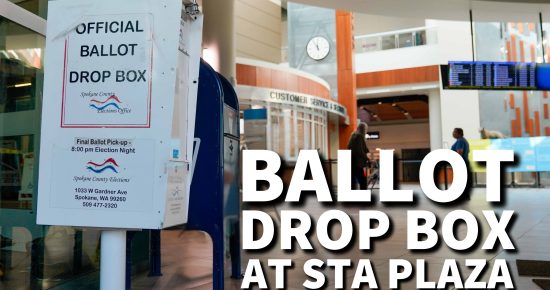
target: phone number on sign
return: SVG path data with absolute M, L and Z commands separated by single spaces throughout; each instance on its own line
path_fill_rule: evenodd
M 84 202 L 82 203 L 83 207 L 103 208 L 117 208 L 118 205 L 115 203 L 110 203 L 92 202 Z

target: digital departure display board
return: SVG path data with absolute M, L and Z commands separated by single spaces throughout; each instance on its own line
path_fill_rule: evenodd
M 491 87 L 492 73 L 492 63 L 488 62 L 449 62 L 449 87 L 481 88 L 487 88 Z
M 510 89 L 529 89 L 536 90 L 535 73 L 535 63 L 493 63 L 494 76 L 493 79 L 493 85 L 495 88 Z
M 536 73 L 536 63 L 502 62 L 473 62 L 457 61 L 455 62 L 450 62 L 446 68 L 442 66 L 442 75 L 444 82 L 444 87 L 450 89 L 481 89 L 504 90 L 537 90 Z

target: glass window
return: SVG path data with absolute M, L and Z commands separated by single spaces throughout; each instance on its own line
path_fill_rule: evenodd
M 365 52 L 378 51 L 381 49 L 380 46 L 380 37 L 370 37 L 366 38 L 362 38 L 356 41 L 355 50 L 356 53 L 361 53 Z
M 396 48 L 396 44 L 395 35 L 391 35 L 387 36 L 383 36 L 382 39 L 382 50 L 392 49 Z
M 8 0 L 11 2 L 41 17 L 46 18 L 47 16 L 47 0 Z
M 542 129 L 550 124 L 544 118 L 540 118 L 540 122 L 535 122 L 534 116 L 544 111 L 545 96 L 543 92 L 537 91 L 529 92 L 524 97 L 523 92 L 511 91 L 479 91 L 480 100 L 479 105 L 481 128 L 492 131 L 498 131 L 506 136 L 515 137 L 531 137 L 538 136 L 545 131 Z M 540 48 L 540 26 L 535 23 L 519 22 L 475 22 L 475 34 L 476 56 L 477 60 L 490 61 L 535 62 L 542 61 L 542 52 Z M 525 98 L 525 101 L 517 101 Z
M 288 110 L 290 111 L 288 115 L 290 120 L 289 125 L 289 138 L 288 142 L 290 143 L 289 151 L 290 150 L 289 154 L 290 154 L 289 158 L 293 159 L 297 158 L 298 153 L 296 147 L 298 146 L 295 142 L 296 127 L 295 124 L 295 111 L 293 110 Z
M 311 115 L 306 113 L 304 116 L 305 116 L 304 123 L 304 137 L 303 135 L 304 141 L 304 149 L 311 149 L 311 125 Z
M 272 149 L 270 150 L 277 152 L 280 156 L 284 157 L 284 144 L 285 140 L 284 131 L 284 124 L 282 116 L 282 113 L 280 109 L 275 107 L 271 107 L 271 139 Z
M 32 110 L 36 109 L 37 93 L 41 91 L 42 71 L 42 57 L 44 45 L 44 37 L 30 30 L 12 22 L 4 18 L 0 18 L 0 113 L 5 113 Z
M 550 23 L 546 22 L 542 24 L 542 42 L 544 46 L 544 51 L 540 53 L 541 55 L 544 54 L 544 61 L 545 63 L 549 63 L 550 57 L 549 58 L 550 48 L 549 38 L 550 32 Z M 539 59 L 537 59 L 537 62 L 543 62 L 539 55 Z
M 420 46 L 418 45 L 423 45 L 427 44 L 426 41 L 426 31 L 424 30 L 422 31 L 417 31 L 414 33 L 415 39 L 415 44 L 413 45 Z
M 547 102 L 545 92 L 537 91 L 524 92 L 514 91 L 487 91 L 479 91 L 480 128 L 491 131 L 497 131 L 507 137 L 534 137 L 544 135 L 544 130 L 550 123 L 543 115 L 544 111 L 544 106 Z M 475 32 L 476 58 L 481 61 L 541 62 L 542 60 L 540 25 L 534 22 L 475 22 Z M 534 179 L 531 174 L 515 173 L 511 175 L 517 184 L 525 184 L 534 183 Z M 531 19 L 538 18 L 538 14 L 533 14 Z M 482 137 L 480 132 L 478 136 Z
M 296 160 L 300 150 L 317 150 L 326 157 L 328 143 L 326 130 L 327 126 L 327 113 L 322 111 L 307 109 L 309 108 L 294 107 L 291 109 L 278 105 L 272 105 L 270 108 L 270 130 L 269 135 L 271 138 L 271 150 L 276 152 L 283 158 L 289 160 Z
M 322 131 L 322 125 L 319 123 L 317 123 L 315 127 L 315 132 L 316 140 L 315 149 L 319 150 L 320 153 L 322 149 L 322 140 L 323 136 Z
M 42 86 L 43 75 L 42 68 L 42 55 L 44 44 L 44 37 L 34 32 L 4 18 L 0 17 L 0 206 L 4 208 L 25 209 L 32 209 L 33 194 L 35 182 L 34 155 L 38 146 L 38 140 L 33 136 L 37 133 L 39 126 L 39 115 L 36 109 Z
M 298 140 L 297 149 L 300 150 L 305 149 L 304 128 L 305 128 L 304 121 L 304 113 L 302 112 L 298 112 L 297 115 L 297 134 Z
M 32 135 L 27 135 L 23 136 L 18 136 L 0 137 L 0 208 L 32 209 L 32 200 L 34 189 L 34 139 Z
M 405 47 L 409 47 L 413 46 L 413 34 L 411 33 L 403 33 L 398 35 L 398 43 L 400 48 Z

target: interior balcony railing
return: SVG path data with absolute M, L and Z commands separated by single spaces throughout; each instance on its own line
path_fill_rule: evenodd
M 427 45 L 437 44 L 437 27 L 418 27 L 415 28 L 378 33 L 356 36 L 355 39 L 355 53 L 365 53 L 386 50 Z

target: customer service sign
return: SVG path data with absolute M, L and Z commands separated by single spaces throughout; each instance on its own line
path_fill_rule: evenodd
M 186 184 L 190 166 L 187 152 L 192 141 L 193 128 L 181 128 L 190 112 L 195 109 L 188 106 L 196 96 L 200 45 L 200 29 L 195 32 L 195 41 L 187 41 L 189 46 L 186 55 L 179 51 L 180 38 L 188 39 L 191 30 L 182 27 L 192 25 L 180 0 L 58 0 L 49 2 L 49 8 L 45 65 L 45 77 L 38 198 L 38 224 L 126 228 L 163 228 L 168 218 L 171 225 L 184 222 L 184 211 L 173 212 L 173 208 L 184 209 L 187 195 Z M 177 216 L 167 217 L 166 208 Z M 167 172 L 175 172 L 176 176 L 169 177 Z M 177 199 L 171 198 L 174 194 L 182 195 Z

